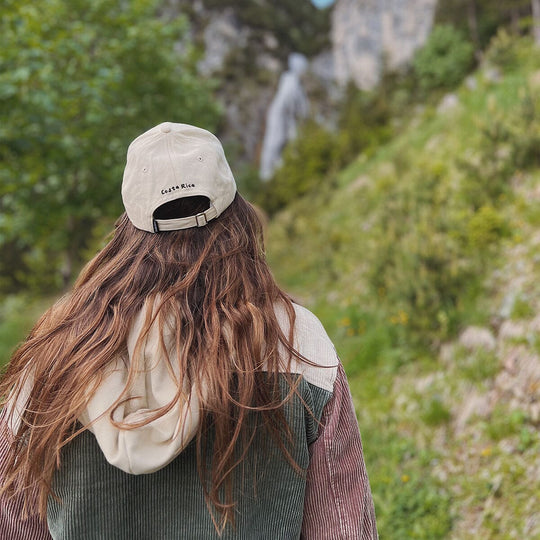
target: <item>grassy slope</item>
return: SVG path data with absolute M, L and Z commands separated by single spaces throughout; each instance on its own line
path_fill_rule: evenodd
M 389 323 L 376 317 L 377 291 L 369 291 L 365 258 L 376 249 L 379 238 L 371 229 L 381 208 L 392 198 L 418 186 L 414 170 L 441 171 L 441 186 L 458 176 L 457 158 L 474 152 L 481 140 L 479 127 L 496 114 L 516 108 L 539 65 L 537 56 L 506 73 L 499 82 L 491 82 L 481 73 L 476 74 L 477 89 L 462 88 L 458 92 L 460 105 L 444 114 L 431 110 L 420 111 L 409 127 L 370 158 L 362 156 L 339 175 L 336 187 L 321 186 L 318 192 L 292 204 L 270 224 L 268 253 L 279 282 L 317 313 L 334 339 L 347 370 L 361 425 L 382 538 L 540 538 L 540 524 L 535 516 L 534 500 L 539 501 L 538 474 L 530 476 L 540 465 L 538 431 L 529 416 L 497 394 L 496 377 L 501 373 L 506 342 L 499 340 L 497 352 L 465 351 L 455 344 L 445 349 L 452 351 L 443 363 L 436 350 L 411 359 L 411 349 L 395 347 L 384 327 Z M 525 261 L 538 254 L 538 246 L 530 241 L 538 224 L 537 203 L 530 193 L 537 193 L 540 179 L 537 171 L 526 171 L 521 191 L 516 189 L 511 202 L 501 210 L 513 234 L 502 246 L 502 257 L 486 260 L 484 280 L 491 286 L 489 295 L 468 303 L 465 282 L 460 324 L 489 324 L 512 280 L 512 272 L 504 273 L 505 256 L 514 257 L 516 245 L 522 244 Z M 469 417 L 465 427 L 459 426 L 460 405 L 471 394 L 502 399 L 500 404 L 483 417 Z M 391 320 L 406 333 L 407 313 L 395 314 Z M 528 291 L 529 304 L 539 303 L 540 291 L 533 288 Z M 452 197 L 443 202 L 441 212 L 452 212 Z M 535 311 L 533 307 L 526 311 L 530 319 Z M 400 182 L 406 189 L 395 190 Z M 537 388 L 532 399 L 539 399 Z

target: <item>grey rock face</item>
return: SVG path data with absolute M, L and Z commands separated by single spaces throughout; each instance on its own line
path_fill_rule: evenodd
M 463 331 L 459 338 L 459 344 L 469 350 L 483 349 L 489 351 L 493 351 L 496 346 L 496 339 L 488 328 L 470 326 Z
M 391 69 L 396 69 L 410 61 L 415 51 L 424 44 L 432 28 L 435 9 L 437 0 L 337 0 L 332 16 L 332 30 L 331 34 L 335 64 L 335 75 L 338 82 L 344 84 L 351 80 L 361 89 L 371 89 L 378 83 L 384 62 Z
M 445 95 L 437 107 L 437 111 L 442 114 L 454 111 L 459 105 L 459 100 L 458 96 L 454 93 L 450 93 Z
M 310 63 L 310 69 L 313 74 L 321 80 L 330 85 L 335 81 L 335 67 L 333 55 L 331 51 L 325 51 L 312 59 Z
M 241 48 L 246 46 L 249 30 L 239 25 L 232 9 L 228 8 L 221 13 L 213 13 L 209 22 L 204 30 L 205 57 L 196 65 L 201 75 L 207 76 L 218 71 L 222 68 L 227 57 L 233 48 Z
M 280 76 L 285 69 L 282 44 L 278 36 L 268 29 L 262 30 L 257 26 L 250 26 L 240 14 L 241 6 L 236 7 L 233 2 L 213 3 L 200 0 L 163 0 L 162 16 L 173 19 L 182 14 L 189 17 L 189 31 L 176 46 L 178 53 L 186 53 L 195 46 L 203 49 L 203 55 L 197 65 L 200 77 L 214 77 L 219 84 L 215 92 L 222 106 L 224 118 L 220 127 L 219 136 L 224 145 L 233 169 L 247 171 L 260 162 L 267 113 Z M 332 112 L 332 99 L 338 99 L 341 93 L 334 81 L 332 52 L 327 52 L 313 59 L 313 71 L 303 78 L 304 90 L 309 95 L 316 95 L 318 100 L 313 107 L 314 117 L 328 122 Z M 260 4 L 271 3 L 265 0 Z

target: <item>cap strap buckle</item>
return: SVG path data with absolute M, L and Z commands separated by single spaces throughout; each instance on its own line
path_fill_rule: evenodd
M 205 212 L 201 212 L 203 213 L 196 214 L 195 217 L 197 227 L 201 227 L 206 225 L 208 223 L 207 218 Z

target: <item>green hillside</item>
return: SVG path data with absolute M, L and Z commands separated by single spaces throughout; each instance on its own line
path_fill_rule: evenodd
M 486 55 L 485 64 L 452 95 L 435 104 L 418 108 L 398 135 L 373 153 L 362 155 L 338 175 L 329 175 L 303 198 L 293 201 L 269 223 L 268 254 L 278 279 L 293 294 L 319 315 L 335 342 L 347 370 L 356 405 L 377 510 L 381 539 L 426 538 L 540 538 L 537 502 L 540 496 L 539 468 L 540 369 L 540 286 L 538 282 L 540 259 L 540 52 L 526 40 L 515 41 L 501 33 Z

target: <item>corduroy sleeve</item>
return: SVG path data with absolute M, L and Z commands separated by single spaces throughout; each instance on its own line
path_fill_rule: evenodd
M 310 446 L 310 462 L 308 470 L 301 539 L 308 540 L 374 540 L 378 538 L 373 501 L 364 460 L 360 434 L 350 391 L 342 365 L 340 363 L 334 387 L 334 393 L 323 412 L 318 439 Z
M 21 497 L 9 498 L 0 495 L 0 539 L 13 540 L 51 540 L 47 524 L 41 520 L 36 516 L 31 516 L 26 519 L 21 518 L 23 503 Z M 0 417 L 0 463 L 3 463 L 6 458 L 9 449 L 8 432 L 8 428 L 2 423 Z M 3 486 L 3 478 L 0 474 L 0 486 Z

